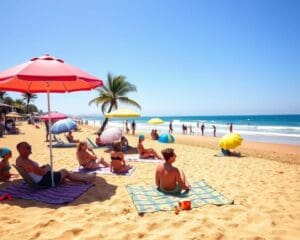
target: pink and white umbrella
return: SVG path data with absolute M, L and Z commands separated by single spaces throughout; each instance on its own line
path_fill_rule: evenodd
M 105 144 L 111 144 L 115 141 L 116 141 L 120 140 L 123 134 L 122 131 L 122 129 L 115 127 L 110 127 L 112 128 L 107 128 L 107 129 L 103 131 L 100 137 L 101 142 Z
M 62 113 L 56 112 L 52 112 L 49 114 L 43 115 L 39 118 L 43 121 L 49 121 L 50 118 L 53 122 L 55 121 L 68 118 L 68 116 Z

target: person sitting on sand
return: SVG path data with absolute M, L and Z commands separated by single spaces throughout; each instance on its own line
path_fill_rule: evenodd
M 188 191 L 192 188 L 191 187 L 187 181 L 183 172 L 177 168 L 171 165 L 176 161 L 176 155 L 173 148 L 168 148 L 163 150 L 162 149 L 162 154 L 165 160 L 165 163 L 159 165 L 156 170 L 156 184 L 159 190 L 163 192 L 168 194 L 172 194 L 176 195 L 181 194 L 181 191 L 184 190 Z
M 233 156 L 240 157 L 241 155 L 241 153 L 239 152 L 231 151 L 228 149 L 229 150 L 221 148 L 221 154 L 224 156 Z
M 12 153 L 10 149 L 6 147 L 2 148 L 0 148 L 0 157 L 3 159 L 0 162 L 0 181 L 8 181 L 12 175 L 11 176 L 10 172 L 11 167 L 9 163 L 9 158 L 13 157 L 12 156 Z
M 74 139 L 73 134 L 72 136 L 72 131 L 69 131 L 67 135 L 66 136 L 66 137 L 70 144 L 71 143 L 78 143 L 81 142 L 77 139 Z
M 101 137 L 100 139 L 101 133 L 98 133 L 98 135 L 96 139 L 95 140 L 96 145 L 99 146 L 104 146 L 108 144 L 106 144 L 101 142 Z
M 110 167 L 110 164 L 105 161 L 102 157 L 100 158 L 97 157 L 93 150 L 93 149 L 90 148 L 89 149 L 86 141 L 82 141 L 78 144 L 77 149 L 77 153 L 76 153 L 78 161 L 79 161 L 80 165 L 84 167 L 86 169 L 94 169 L 99 168 L 101 164 L 105 167 Z
M 37 185 L 41 186 L 50 187 L 52 186 L 51 172 L 51 168 L 48 164 L 40 167 L 38 163 L 30 159 L 29 160 L 29 156 L 32 152 L 32 148 L 30 144 L 26 142 L 21 142 L 17 144 L 17 148 L 19 155 L 16 160 L 16 165 L 23 168 L 26 172 L 30 175 Z M 75 174 L 70 172 L 65 169 L 61 169 L 63 170 L 53 172 L 54 180 L 55 185 L 62 183 L 66 179 L 75 182 L 79 182 L 88 183 L 92 182 L 96 177 L 93 175 L 79 174 Z
M 156 152 L 155 150 L 151 148 L 145 149 L 143 145 L 143 142 L 145 138 L 144 135 L 139 135 L 139 139 L 137 148 L 141 158 L 153 158 L 162 159 Z
M 115 142 L 114 144 L 113 142 L 113 147 L 111 153 L 111 172 L 118 173 L 125 173 L 133 167 L 129 165 L 126 165 L 126 163 L 124 159 L 124 154 L 121 150 L 121 143 L 119 142 Z
M 131 147 L 129 145 L 127 138 L 124 136 L 122 136 L 121 139 L 121 151 L 124 152 L 128 151 Z

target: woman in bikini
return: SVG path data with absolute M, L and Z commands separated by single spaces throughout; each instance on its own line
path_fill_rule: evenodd
M 120 142 L 116 142 L 114 143 L 113 144 L 113 148 L 111 152 L 111 172 L 118 173 L 125 173 L 129 171 L 132 167 L 133 166 L 127 165 L 124 159 L 124 154 L 121 150 L 121 144 Z
M 94 169 L 99 168 L 101 164 L 105 167 L 110 167 L 110 164 L 106 162 L 103 158 L 104 157 L 98 158 L 92 149 L 88 148 L 87 142 L 85 141 L 80 141 L 77 148 L 77 153 L 76 153 L 78 161 L 79 161 L 80 165 L 84 167 L 86 169 Z

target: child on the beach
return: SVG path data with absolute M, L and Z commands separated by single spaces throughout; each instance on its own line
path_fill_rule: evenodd
M 159 165 L 156 170 L 156 184 L 159 190 L 165 193 L 170 194 L 176 195 L 181 194 L 181 191 L 184 190 L 188 191 L 192 188 L 191 187 L 187 181 L 183 172 L 177 168 L 171 165 L 175 162 L 177 156 L 172 148 L 167 148 L 162 151 L 162 154 L 165 160 L 165 163 Z
M 124 159 L 124 154 L 121 150 L 121 143 L 119 142 L 115 142 L 114 144 L 113 142 L 113 147 L 111 153 L 111 172 L 118 173 L 125 173 L 129 171 L 132 167 L 133 166 L 127 165 Z
M 2 148 L 0 148 L 0 156 L 2 159 L 0 163 L 0 181 L 8 181 L 10 178 L 11 177 L 10 170 L 11 167 L 9 163 L 9 158 L 13 157 L 12 156 L 12 153 L 10 149 L 6 147 Z
M 144 135 L 139 135 L 139 139 L 137 148 L 141 158 L 149 158 L 153 157 L 158 159 L 162 159 L 156 152 L 155 150 L 151 148 L 145 149 L 143 145 L 143 142 L 145 138 Z

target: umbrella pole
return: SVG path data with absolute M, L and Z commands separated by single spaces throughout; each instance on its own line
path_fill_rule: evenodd
M 48 110 L 48 115 L 49 131 L 49 139 L 50 137 L 49 141 L 50 157 L 51 174 L 51 177 L 52 187 L 55 187 L 54 181 L 53 170 L 53 163 L 52 146 L 52 139 L 51 128 L 52 124 L 50 114 L 51 113 L 50 106 L 50 97 L 49 86 L 49 82 L 48 84 L 47 94 Z

